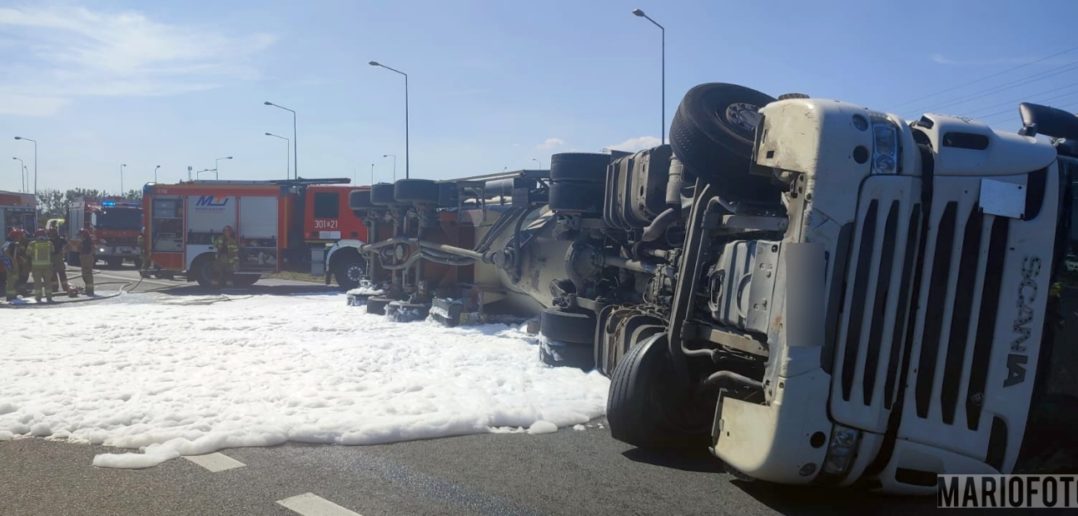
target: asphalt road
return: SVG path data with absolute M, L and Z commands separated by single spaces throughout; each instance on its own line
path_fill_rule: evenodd
M 854 512 L 907 513 L 934 509 L 934 499 L 888 497 L 847 490 L 789 487 L 736 479 L 703 450 L 692 454 L 648 454 L 612 439 L 603 421 L 595 421 L 584 432 L 567 429 L 547 435 L 489 434 L 372 446 L 350 447 L 291 443 L 275 447 L 229 449 L 210 457 L 243 465 L 215 472 L 182 457 L 145 470 L 113 470 L 92 467 L 92 456 L 113 449 L 37 439 L 23 439 L 0 443 L 0 514 L 295 514 L 277 501 L 321 499 L 358 514 L 577 514 L 581 513 L 624 514 L 736 514 Z M 159 291 L 167 295 L 205 294 L 205 290 L 187 282 L 149 279 L 135 285 L 139 278 L 134 270 L 99 271 L 99 291 L 112 290 L 126 284 L 134 292 Z M 244 292 L 286 295 L 327 289 L 319 284 L 267 279 Z M 1078 327 L 1077 296 L 1071 291 L 1063 311 L 1067 319 L 1060 336 L 1066 343 Z

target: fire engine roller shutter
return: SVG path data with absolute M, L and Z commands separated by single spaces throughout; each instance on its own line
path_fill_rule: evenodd
M 278 197 L 241 197 L 239 207 L 240 214 L 239 233 L 242 238 L 251 239 L 268 239 L 277 237 L 278 229 Z

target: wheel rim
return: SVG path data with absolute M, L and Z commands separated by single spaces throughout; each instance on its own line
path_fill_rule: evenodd
M 758 112 L 759 106 L 747 103 L 736 102 L 728 105 L 725 110 L 724 116 L 724 120 L 731 125 L 741 129 L 748 133 L 753 133 L 761 120 L 761 116 Z
M 363 270 L 361 266 L 357 264 L 352 264 L 347 267 L 345 273 L 348 280 L 354 282 L 358 283 L 362 277 Z

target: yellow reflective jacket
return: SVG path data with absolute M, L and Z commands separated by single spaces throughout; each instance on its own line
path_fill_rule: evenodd
M 234 265 L 238 262 L 238 244 L 234 238 L 229 238 L 223 235 L 219 235 L 215 237 L 213 242 L 217 252 L 218 259 L 224 259 L 228 263 Z
M 53 247 L 51 242 L 43 239 L 31 241 L 28 248 L 32 267 L 52 267 L 52 255 Z

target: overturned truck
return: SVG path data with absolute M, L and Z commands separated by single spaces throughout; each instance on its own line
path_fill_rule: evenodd
M 550 364 L 594 368 L 611 377 L 608 417 L 613 437 L 640 447 L 707 446 L 730 467 L 752 478 L 791 484 L 862 485 L 897 492 L 935 490 L 936 474 L 1010 472 L 1017 460 L 1047 339 L 1042 339 L 1049 286 L 1061 260 L 1067 177 L 1077 162 L 1078 119 L 1065 112 L 1025 103 L 1020 108 L 1025 128 L 1018 134 L 1001 133 L 969 120 L 931 114 L 913 122 L 843 102 L 790 95 L 779 100 L 734 84 L 705 84 L 689 90 L 672 121 L 671 143 L 630 155 L 556 154 L 548 171 L 522 171 L 443 182 L 404 180 L 353 193 L 352 205 L 368 223 L 367 280 L 352 298 L 367 301 L 368 310 L 406 320 L 430 316 L 449 324 L 501 314 L 540 314 L 541 358 Z

